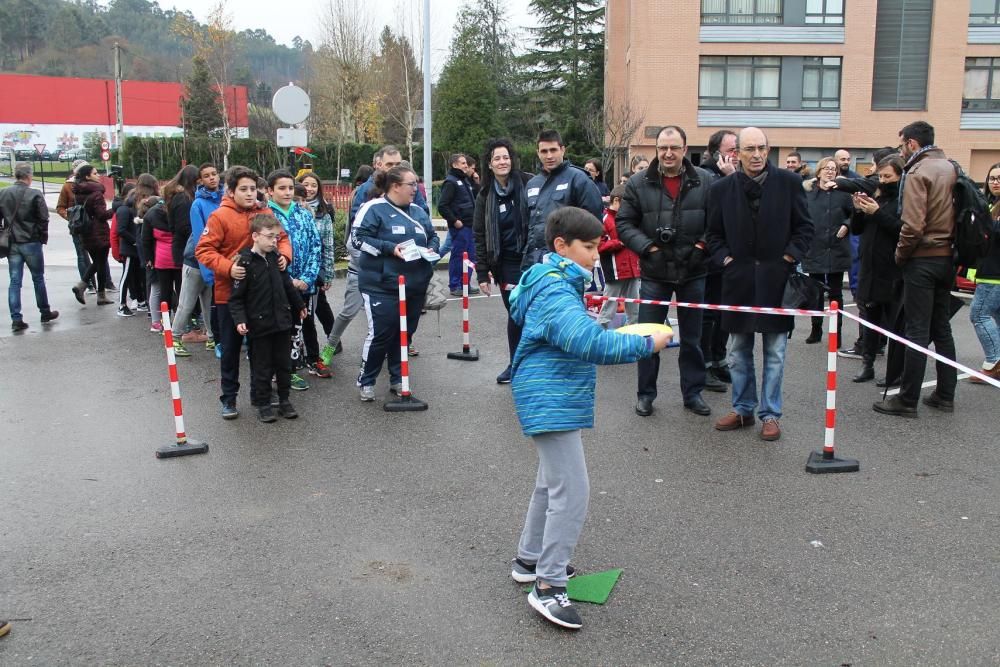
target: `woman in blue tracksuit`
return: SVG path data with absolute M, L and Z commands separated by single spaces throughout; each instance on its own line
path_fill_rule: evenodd
M 391 391 L 399 393 L 401 386 L 401 360 L 399 330 L 399 276 L 405 276 L 407 307 L 407 329 L 410 336 L 415 333 L 433 269 L 431 262 L 421 257 L 405 262 L 400 245 L 409 241 L 437 253 L 440 243 L 430 219 L 423 209 L 413 203 L 417 187 L 417 175 L 407 167 L 398 166 L 375 176 L 375 189 L 381 196 L 371 199 L 358 211 L 357 218 L 361 221 L 355 229 L 351 244 L 360 251 L 359 270 L 359 287 L 368 317 L 369 329 L 362 351 L 362 365 L 358 380 L 362 401 L 373 401 L 375 396 L 375 382 L 387 357 Z

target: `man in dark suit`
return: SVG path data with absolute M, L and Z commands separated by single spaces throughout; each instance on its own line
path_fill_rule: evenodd
M 721 179 L 712 185 L 709 197 L 707 241 L 713 260 L 723 266 L 722 304 L 780 308 L 788 276 L 810 247 L 813 230 L 800 177 L 793 173 L 770 165 L 767 159 L 769 147 L 766 135 L 759 128 L 747 127 L 738 134 L 740 169 L 733 177 Z M 780 439 L 781 392 L 787 335 L 793 326 L 792 317 L 748 313 L 724 312 L 721 325 L 731 336 L 732 412 L 720 419 L 714 427 L 722 432 L 753 426 L 756 411 L 762 422 L 761 438 L 770 441 Z M 755 333 L 763 334 L 764 368 L 759 402 L 754 366 Z

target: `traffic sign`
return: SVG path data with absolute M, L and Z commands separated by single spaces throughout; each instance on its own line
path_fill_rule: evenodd
M 102 151 L 106 151 L 110 150 L 110 143 L 106 140 L 105 140 L 101 142 L 101 149 Z
M 39 144 L 33 144 L 35 149 L 38 154 L 42 154 L 46 147 L 46 144 L 42 143 L 37 143 Z
M 101 160 L 106 162 L 110 161 L 111 154 L 107 149 L 101 151 Z

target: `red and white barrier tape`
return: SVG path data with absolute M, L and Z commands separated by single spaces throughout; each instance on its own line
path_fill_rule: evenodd
M 645 299 L 637 299 L 621 297 L 610 297 L 602 295 L 595 295 L 590 298 L 597 302 L 604 301 L 615 301 L 650 305 L 671 306 L 682 308 L 689 308 L 748 313 L 819 317 L 828 317 L 828 312 L 820 310 L 792 309 L 773 307 L 740 306 L 713 304 L 704 304 L 685 302 L 679 302 L 675 300 L 668 301 Z
M 977 378 L 995 387 L 1000 388 L 1000 381 L 985 375 L 981 372 L 969 368 L 953 360 L 947 358 L 935 352 L 914 343 L 909 340 L 867 321 L 860 317 L 843 310 L 838 310 L 842 315 L 857 322 L 863 326 L 867 327 L 899 343 L 916 350 L 938 361 Z
M 168 364 L 168 370 L 175 421 L 176 439 L 178 444 L 185 444 L 187 441 L 183 417 L 178 375 L 174 347 L 172 328 L 170 320 L 169 307 L 166 302 L 161 302 L 161 315 L 163 331 L 163 338 L 165 346 Z

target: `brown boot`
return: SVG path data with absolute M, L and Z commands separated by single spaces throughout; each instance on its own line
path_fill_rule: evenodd
M 997 362 L 992 369 L 978 369 L 982 374 L 993 379 L 1000 379 L 1000 362 Z M 969 379 L 970 383 L 977 384 L 987 384 L 986 382 L 972 375 Z
M 114 303 L 114 301 L 108 298 L 105 290 L 99 290 L 98 294 L 97 305 L 109 305 Z
M 777 419 L 772 418 L 768 418 L 764 420 L 760 434 L 760 438 L 765 441 L 775 441 L 781 438 L 781 430 Z
M 747 416 L 741 415 L 735 412 L 731 412 L 718 420 L 715 425 L 715 429 L 721 431 L 731 431 L 752 426 L 755 422 L 754 416 Z
M 77 301 L 81 304 L 86 304 L 85 297 L 86 290 L 87 286 L 85 282 L 78 282 L 72 287 L 72 291 Z

